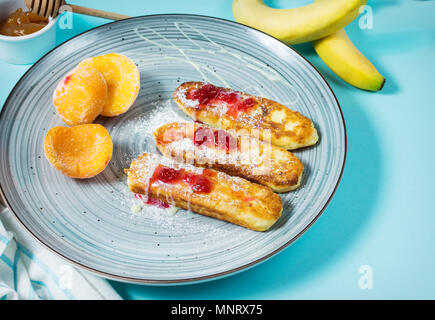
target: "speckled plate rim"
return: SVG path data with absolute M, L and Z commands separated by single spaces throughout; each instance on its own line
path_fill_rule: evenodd
M 80 268 L 105 278 L 118 281 L 137 284 L 158 285 L 171 285 L 190 284 L 208 281 L 218 279 L 244 271 L 269 259 L 289 246 L 299 238 L 313 225 L 326 209 L 336 192 L 342 177 L 347 157 L 347 132 L 343 113 L 339 102 L 334 92 L 329 84 L 324 77 L 310 61 L 293 48 L 276 38 L 257 29 L 226 19 L 203 15 L 187 14 L 154 14 L 152 15 L 144 15 L 111 22 L 92 28 L 77 35 L 58 45 L 45 54 L 28 69 L 17 82 L 6 99 L 0 112 L 0 120 L 4 113 L 5 107 L 13 96 L 17 87 L 29 72 L 33 70 L 43 59 L 53 51 L 63 46 L 72 40 L 94 30 L 114 24 L 121 23 L 126 20 L 143 19 L 150 17 L 159 17 L 163 19 L 169 17 L 199 17 L 217 21 L 222 23 L 235 24 L 251 30 L 258 33 L 262 36 L 271 38 L 287 46 L 287 48 L 303 59 L 320 77 L 321 80 L 326 84 L 336 103 L 341 117 L 341 122 L 343 126 L 344 138 L 344 151 L 343 160 L 338 178 L 333 190 L 322 208 L 316 215 L 308 225 L 295 236 L 283 245 L 269 253 L 246 264 L 226 271 L 205 276 L 173 280 L 161 280 L 141 279 L 116 275 L 86 266 L 58 252 L 42 241 L 22 222 L 9 203 L 4 193 L 1 181 L 0 182 L 0 197 L 6 206 L 13 214 L 22 226 L 40 243 L 49 250 L 67 261 Z

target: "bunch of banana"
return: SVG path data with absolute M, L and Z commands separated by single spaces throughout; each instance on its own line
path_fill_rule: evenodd
M 340 77 L 345 81 L 356 87 L 366 90 L 375 91 L 381 90 L 386 80 L 376 69 L 373 65 L 351 42 L 343 28 L 358 16 L 360 7 L 366 4 L 368 0 L 317 0 L 309 5 L 292 9 L 275 9 L 268 6 L 261 0 L 233 0 L 233 13 L 236 21 L 263 31 L 289 44 L 296 44 L 308 42 L 312 42 L 317 53 L 328 66 Z

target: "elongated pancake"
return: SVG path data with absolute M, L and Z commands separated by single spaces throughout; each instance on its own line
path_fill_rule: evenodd
M 224 173 L 209 169 L 205 169 L 186 164 L 178 163 L 168 158 L 149 153 L 145 153 L 132 162 L 130 168 L 125 170 L 128 175 L 128 184 L 131 191 L 135 193 L 140 194 L 204 215 L 227 221 L 257 231 L 264 231 L 270 228 L 280 217 L 282 210 L 281 198 L 268 187 L 253 183 L 241 178 L 230 176 Z
M 225 129 L 246 130 L 250 133 L 257 131 L 263 134 L 269 132 L 272 144 L 291 150 L 316 144 L 318 140 L 318 134 L 311 120 L 297 112 L 269 99 L 250 95 L 227 88 L 223 88 L 201 82 L 185 82 L 175 89 L 173 96 L 174 100 L 183 111 L 192 118 L 217 128 Z
M 157 148 L 166 156 L 178 161 L 196 165 L 202 167 L 210 168 L 247 179 L 254 182 L 268 186 L 277 192 L 285 192 L 293 190 L 299 187 L 304 166 L 300 160 L 289 151 L 252 137 L 238 135 L 237 132 L 211 128 L 203 124 L 195 123 L 181 123 L 175 122 L 161 126 L 154 132 Z

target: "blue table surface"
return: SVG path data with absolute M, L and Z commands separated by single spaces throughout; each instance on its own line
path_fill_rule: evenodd
M 348 155 L 342 181 L 330 205 L 321 217 L 303 236 L 287 249 L 267 261 L 248 270 L 225 278 L 198 284 L 166 287 L 136 285 L 110 281 L 114 288 L 126 299 L 435 299 L 435 211 L 433 206 L 435 173 L 434 167 L 435 151 L 434 135 L 435 103 L 435 1 L 399 0 L 368 0 L 373 13 L 373 29 L 360 29 L 358 19 L 347 27 L 348 34 L 353 41 L 387 79 L 384 89 L 375 94 L 353 88 L 336 77 L 317 56 L 310 44 L 293 46 L 316 66 L 326 78 L 337 96 L 342 108 L 347 127 L 348 141 Z M 91 7 L 131 15 L 141 15 L 163 13 L 188 13 L 214 16 L 232 20 L 232 0 L 206 1 L 197 0 L 181 1 L 172 0 L 152 1 L 131 0 L 127 2 L 111 0 L 94 0 Z M 30 66 L 15 66 L 0 61 L 1 84 L 0 89 L 0 106 L 4 103 L 13 86 Z M 103 19 L 74 14 L 73 30 L 59 30 L 58 43 L 62 42 L 77 34 L 107 22 Z M 307 0 L 276 0 L 265 2 L 276 8 L 294 7 L 312 2 Z M 370 274 L 371 270 L 372 286 L 368 288 L 360 285 Z M 90 1 L 70 0 L 74 4 L 90 6 Z

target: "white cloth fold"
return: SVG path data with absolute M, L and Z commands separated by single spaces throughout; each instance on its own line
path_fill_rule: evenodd
M 86 300 L 117 300 L 121 298 L 105 279 L 92 275 L 73 266 L 50 251 L 33 238 L 17 220 L 9 210 L 4 208 L 0 205 L 0 300 L 19 299 L 44 299 L 65 300 L 69 299 Z

